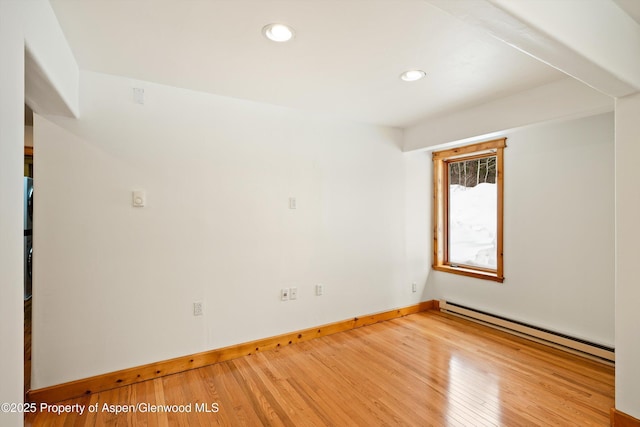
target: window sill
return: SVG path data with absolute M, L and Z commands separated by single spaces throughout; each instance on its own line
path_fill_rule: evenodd
M 461 267 L 454 267 L 447 265 L 434 265 L 433 268 L 434 270 L 439 271 L 471 277 L 503 283 L 504 277 L 500 276 L 496 273 L 473 269 Z

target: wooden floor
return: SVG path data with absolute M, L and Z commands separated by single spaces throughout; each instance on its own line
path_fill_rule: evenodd
M 85 413 L 48 414 L 41 412 L 25 416 L 26 426 L 402 426 L 609 426 L 609 410 L 614 404 L 614 368 L 434 311 L 428 311 L 230 361 L 65 402 L 85 407 Z M 174 412 L 140 412 L 152 405 L 187 405 Z M 138 412 L 115 414 L 106 405 L 139 405 Z M 88 414 L 89 405 L 97 405 L 97 412 Z

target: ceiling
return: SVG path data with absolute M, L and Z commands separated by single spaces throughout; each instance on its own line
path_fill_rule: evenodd
M 563 78 L 563 74 L 421 0 L 90 0 L 50 0 L 80 68 L 178 87 L 310 111 L 368 123 L 406 128 L 422 120 L 475 105 Z M 296 30 L 295 38 L 290 43 L 274 43 L 262 37 L 261 28 L 272 22 L 286 23 Z M 428 77 L 418 82 L 404 83 L 398 76 L 404 71 L 416 68 L 425 70 Z

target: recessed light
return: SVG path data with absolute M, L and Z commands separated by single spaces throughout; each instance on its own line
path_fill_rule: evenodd
M 404 81 L 411 82 L 419 80 L 425 77 L 426 73 L 422 70 L 410 70 L 403 72 L 400 76 L 400 78 Z
M 284 42 L 288 41 L 292 39 L 294 34 L 294 30 L 290 27 L 286 25 L 277 23 L 272 23 L 264 27 L 262 31 L 265 36 L 269 39 L 276 42 Z

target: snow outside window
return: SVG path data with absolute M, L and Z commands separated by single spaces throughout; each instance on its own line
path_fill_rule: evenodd
M 506 146 L 506 139 L 500 139 L 433 153 L 434 171 L 434 269 L 459 274 L 502 282 L 504 280 L 502 264 L 502 197 L 503 193 L 502 158 L 503 150 Z

